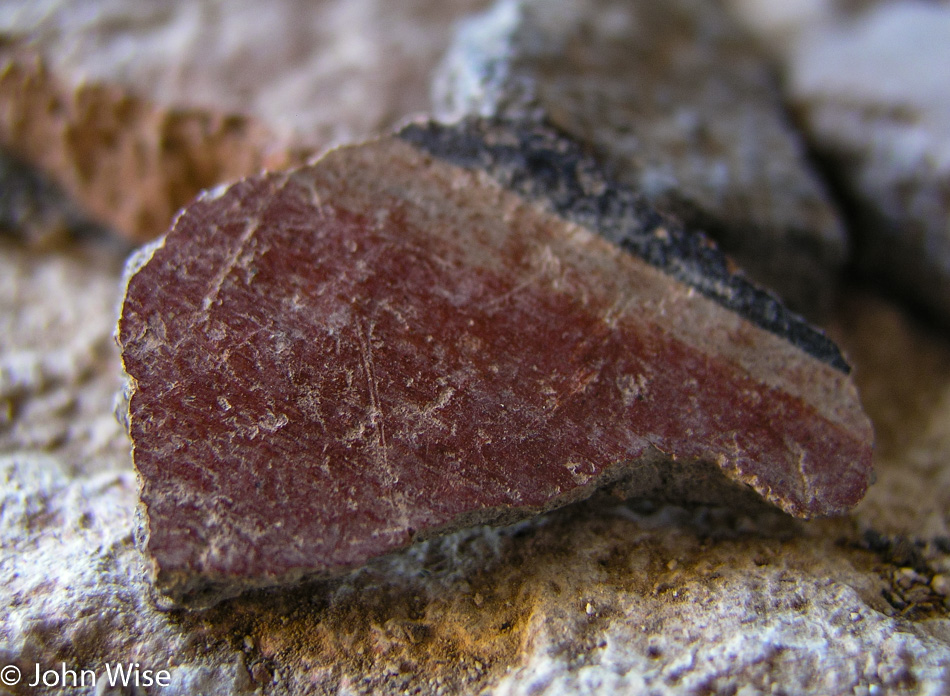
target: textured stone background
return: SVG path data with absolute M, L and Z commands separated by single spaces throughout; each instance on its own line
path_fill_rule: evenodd
M 675 507 L 597 499 L 506 529 L 471 529 L 376 562 L 343 580 L 242 597 L 202 613 L 160 613 L 151 606 L 141 558 L 131 542 L 136 489 L 126 436 L 111 414 L 121 372 L 112 336 L 125 249 L 99 238 L 41 245 L 14 236 L 0 239 L 0 667 L 11 663 L 32 674 L 34 664 L 101 670 L 104 662 L 137 661 L 147 668 L 171 670 L 173 685 L 155 694 L 573 693 L 878 694 L 950 694 L 950 338 L 875 287 L 848 285 L 829 320 L 829 329 L 850 355 L 877 437 L 877 482 L 853 515 L 839 519 L 798 523 L 776 512 L 742 516 L 725 509 Z M 27 687 L 0 687 L 0 693 L 28 694 Z
M 470 530 L 378 562 L 342 581 L 313 584 L 295 591 L 246 596 L 204 613 L 159 613 L 150 606 L 141 560 L 130 539 L 136 492 L 126 437 L 111 414 L 120 368 L 112 338 L 122 255 L 104 245 L 78 244 L 40 253 L 4 240 L 0 257 L 0 474 L 2 481 L 0 580 L 0 662 L 100 668 L 104 661 L 129 660 L 173 671 L 174 685 L 160 693 L 454 693 L 493 689 L 500 693 L 578 693 L 644 686 L 659 693 L 861 693 L 945 693 L 950 687 L 950 504 L 950 343 L 890 302 L 868 291 L 851 291 L 842 302 L 832 329 L 856 363 L 858 382 L 878 432 L 877 483 L 852 517 L 801 523 L 774 512 L 751 518 L 722 509 L 661 507 L 599 499 L 510 528 Z

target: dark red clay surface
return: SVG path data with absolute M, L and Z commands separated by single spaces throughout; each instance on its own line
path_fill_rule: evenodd
M 464 245 L 480 243 L 478 230 L 419 226 L 427 206 L 448 202 L 387 197 L 382 185 L 365 210 L 349 210 L 296 181 L 273 176 L 237 184 L 222 196 L 195 203 L 129 285 L 119 330 L 125 368 L 134 381 L 129 422 L 158 589 L 179 601 L 210 588 L 227 596 L 242 588 L 292 581 L 302 576 L 340 572 L 408 544 L 417 535 L 493 518 L 491 511 L 546 509 L 587 495 L 606 481 L 636 474 L 629 464 L 654 448 L 674 459 L 719 462 L 725 475 L 746 483 L 796 516 L 842 512 L 862 498 L 869 474 L 869 432 L 854 432 L 820 414 L 813 405 L 675 337 L 668 328 L 631 310 L 608 322 L 609 301 L 585 291 L 590 281 L 560 258 L 556 283 L 533 275 L 526 260 L 536 249 L 533 229 L 513 229 L 503 258 L 474 265 Z M 538 224 L 549 235 L 555 217 Z M 668 322 L 690 322 L 689 316 L 670 316 Z

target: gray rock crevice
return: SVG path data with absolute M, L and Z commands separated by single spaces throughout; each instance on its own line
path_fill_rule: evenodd
M 800 135 L 786 121 L 778 86 L 767 61 L 727 13 L 713 3 L 684 1 L 633 4 L 603 0 L 580 2 L 533 2 L 529 0 L 501 0 L 484 14 L 463 21 L 432 85 L 436 114 L 450 122 L 471 115 L 526 121 L 548 120 L 575 139 L 593 149 L 621 180 L 639 192 L 663 212 L 676 215 L 693 228 L 704 228 L 759 281 L 775 289 L 797 309 L 815 311 L 827 305 L 837 273 L 849 254 L 844 230 L 820 178 L 811 170 Z

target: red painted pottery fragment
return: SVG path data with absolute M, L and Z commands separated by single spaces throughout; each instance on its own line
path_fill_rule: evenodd
M 732 276 L 717 277 L 718 251 L 694 264 L 690 248 L 712 248 L 636 204 L 615 214 L 636 217 L 636 233 L 667 245 L 666 264 L 648 249 L 638 257 L 636 238 L 613 239 L 566 211 L 546 188 L 504 178 L 490 153 L 469 162 L 442 156 L 421 126 L 395 137 L 333 151 L 311 167 L 253 178 L 204 195 L 187 208 L 164 239 L 143 252 L 132 265 L 118 335 L 130 383 L 129 424 L 140 482 L 145 544 L 157 589 L 174 604 L 205 605 L 248 589 L 341 573 L 419 539 L 473 524 L 513 520 L 569 503 L 608 485 L 623 494 L 713 502 L 741 500 L 752 492 L 796 516 L 843 513 L 862 497 L 870 477 L 871 430 L 839 352 L 819 333 L 794 316 L 730 307 L 729 296 L 773 299 Z M 477 151 L 486 144 L 460 131 L 436 133 Z

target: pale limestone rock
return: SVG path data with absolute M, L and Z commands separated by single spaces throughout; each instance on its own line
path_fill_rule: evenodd
M 115 393 L 122 382 L 116 367 L 117 352 L 112 339 L 112 319 L 118 309 L 114 277 L 122 266 L 108 249 L 69 250 L 46 257 L 29 252 L 8 241 L 0 240 L 0 454 L 27 450 L 58 451 L 64 454 L 72 471 L 96 472 L 99 458 L 125 455 L 128 446 L 121 428 L 110 415 Z
M 947 644 L 918 628 L 902 625 L 867 606 L 875 590 L 864 575 L 842 557 L 818 559 L 819 550 L 806 551 L 804 538 L 788 543 L 783 554 L 756 561 L 745 554 L 758 544 L 747 539 L 742 554 L 729 558 L 728 544 L 716 545 L 688 558 L 688 567 L 670 572 L 650 564 L 640 579 L 651 591 L 629 592 L 589 583 L 589 577 L 570 578 L 573 568 L 567 567 L 560 580 L 575 591 L 548 597 L 535 608 L 526 631 L 530 654 L 495 687 L 498 694 L 631 693 L 679 694 L 696 692 L 766 694 L 780 690 L 784 693 L 937 693 L 950 687 L 945 667 L 949 654 Z M 663 529 L 650 541 L 674 554 L 683 554 L 681 533 L 703 529 L 704 523 L 673 509 L 637 520 Z M 593 539 L 590 555 L 608 552 Z M 635 582 L 639 574 L 633 569 L 626 582 Z M 594 611 L 584 609 L 585 597 Z M 583 635 L 580 643 L 570 637 Z
M 863 272 L 881 277 L 943 319 L 950 319 L 950 92 L 947 88 L 946 67 L 950 62 L 950 3 L 913 1 L 852 3 L 838 2 L 759 3 L 753 0 L 736 0 L 731 4 L 768 45 L 776 49 L 786 69 L 788 97 L 807 135 L 853 212 L 856 263 Z M 796 17 L 784 22 L 777 18 L 777 5 Z
M 846 242 L 841 224 L 819 180 L 810 169 L 799 136 L 788 126 L 776 86 L 764 56 L 721 8 L 700 0 L 636 3 L 601 0 L 566 1 L 500 0 L 487 13 L 462 22 L 433 87 L 438 116 L 451 120 L 470 114 L 519 120 L 547 120 L 595 150 L 614 169 L 621 180 L 643 193 L 654 206 L 712 234 L 757 280 L 772 287 L 795 306 L 812 309 L 828 301 L 834 276 L 846 257 Z
M 744 25 L 761 38 L 765 47 L 777 52 L 787 50 L 792 47 L 798 34 L 818 26 L 833 24 L 846 19 L 868 4 L 881 2 L 883 0 L 785 0 L 781 3 L 770 0 L 724 0 L 724 5 L 730 9 Z
M 263 6 L 254 0 L 223 2 L 219 0 L 175 0 L 158 4 L 127 3 L 122 0 L 99 0 L 85 4 L 57 1 L 12 0 L 0 8 L 0 32 L 25 39 L 46 58 L 51 70 L 71 86 L 87 83 L 110 84 L 163 108 L 199 108 L 214 113 L 248 114 L 266 124 L 276 135 L 315 145 L 348 141 L 382 129 L 406 114 L 427 110 L 429 71 L 441 55 L 450 37 L 449 27 L 455 18 L 485 5 L 487 0 L 412 0 L 396 4 L 371 0 L 332 1 L 284 0 Z
M 835 25 L 849 22 L 878 6 L 898 3 L 906 0 L 785 0 L 781 3 L 770 0 L 723 0 L 723 4 L 736 16 L 738 20 L 762 41 L 764 47 L 778 55 L 794 48 L 796 41 L 803 35 Z M 948 0 L 919 0 L 931 5 L 948 4 Z
M 21 453 L 0 457 L 0 480 L 3 484 L 3 496 L 0 500 L 0 539 L 4 551 L 0 559 L 0 603 L 4 608 L 4 621 L 0 629 L 0 663 L 17 665 L 24 676 L 21 686 L 33 678 L 36 663 L 43 669 L 58 669 L 63 661 L 71 670 L 91 669 L 99 675 L 98 693 L 108 693 L 104 664 L 139 662 L 144 668 L 168 670 L 171 679 L 163 694 L 251 694 L 253 690 L 241 653 L 227 650 L 207 651 L 195 660 L 187 657 L 201 638 L 178 631 L 170 617 L 157 611 L 148 603 L 148 589 L 142 577 L 141 561 L 132 544 L 130 529 L 135 497 L 135 479 L 128 470 L 70 478 L 62 461 L 48 456 Z M 70 688 L 50 693 L 75 693 Z

